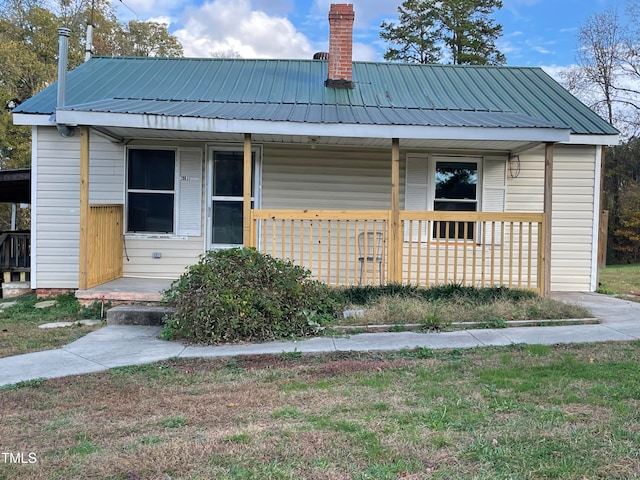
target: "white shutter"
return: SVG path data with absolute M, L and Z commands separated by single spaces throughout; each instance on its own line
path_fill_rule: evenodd
M 429 183 L 429 158 L 426 156 L 415 156 L 407 155 L 406 160 L 405 199 L 405 210 L 416 210 L 423 211 L 430 210 L 428 205 Z M 422 232 L 419 232 L 417 220 L 413 225 L 411 241 L 419 241 L 424 242 L 428 241 L 428 222 L 422 222 Z M 404 231 L 404 235 L 405 241 L 409 241 L 409 222 L 405 222 Z
M 483 164 L 483 179 L 482 212 L 504 212 L 506 199 L 506 157 L 485 157 Z M 492 242 L 500 245 L 501 237 L 501 224 L 495 224 L 495 237 Z M 487 223 L 484 237 L 486 243 L 491 243 L 492 238 L 492 228 L 490 223 Z
M 181 236 L 201 236 L 202 204 L 202 150 L 191 148 L 179 148 L 179 155 L 178 201 L 178 223 L 177 234 Z

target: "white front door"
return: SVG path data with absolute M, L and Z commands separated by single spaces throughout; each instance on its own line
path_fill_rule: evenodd
M 226 148 L 212 148 L 210 152 L 207 172 L 208 182 L 207 213 L 208 249 L 230 248 L 243 245 L 243 204 L 244 156 L 242 148 Z M 252 186 L 251 207 L 257 206 L 256 185 L 259 185 L 259 170 L 258 151 L 254 149 L 252 153 Z

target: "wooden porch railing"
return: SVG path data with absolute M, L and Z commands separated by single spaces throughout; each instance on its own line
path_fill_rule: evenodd
M 466 285 L 483 286 L 501 285 L 529 289 L 542 293 L 542 257 L 543 217 L 542 213 L 435 212 L 431 211 L 401 211 L 397 245 L 391 245 L 391 212 L 386 210 L 374 211 L 334 211 L 252 210 L 251 215 L 251 231 L 252 245 L 273 256 L 288 259 L 311 270 L 314 277 L 330 285 L 369 284 L 384 284 L 390 277 L 387 268 L 391 254 L 401 267 L 401 282 L 424 286 L 454 282 Z
M 403 268 L 403 282 L 426 286 L 443 283 L 458 283 L 480 287 L 491 286 L 504 286 L 530 289 L 541 293 L 543 243 L 537 240 L 542 237 L 543 213 L 441 212 L 426 212 L 400 211 L 402 230 L 402 247 L 398 254 L 403 257 L 399 260 Z
M 345 285 L 357 283 L 386 283 L 386 254 L 388 237 L 389 211 L 305 211 L 283 210 L 253 210 L 251 236 L 253 240 L 252 244 L 261 251 L 279 258 L 288 259 L 311 270 L 315 277 L 330 285 Z M 371 255 L 363 254 L 368 251 Z
M 25 281 L 29 275 L 30 271 L 30 231 L 12 231 L 8 232 L 0 233 L 0 270 L 3 282 L 10 282 L 16 280 Z M 17 275 L 17 279 L 13 277 Z
M 88 288 L 121 277 L 123 268 L 123 205 L 90 205 L 89 210 L 88 249 L 88 263 L 87 274 Z

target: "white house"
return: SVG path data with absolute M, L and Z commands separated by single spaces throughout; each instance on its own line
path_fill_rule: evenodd
M 164 58 L 93 58 L 14 110 L 14 123 L 33 127 L 32 190 L 32 287 L 40 290 L 84 288 L 119 277 L 176 278 L 206 250 L 244 244 L 304 264 L 319 278 L 332 284 L 403 282 L 424 285 L 447 282 L 518 286 L 545 292 L 552 290 L 594 291 L 597 284 L 597 258 L 603 147 L 618 143 L 618 132 L 538 68 L 352 62 L 350 40 L 354 15 L 351 5 L 337 4 L 330 11 L 330 52 L 312 60 L 271 60 Z

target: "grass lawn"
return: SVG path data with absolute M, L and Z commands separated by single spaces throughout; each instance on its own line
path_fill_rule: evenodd
M 24 459 L 36 458 L 34 464 L 2 464 L 0 479 L 100 478 L 125 479 L 499 479 L 617 479 L 640 478 L 640 342 L 549 347 L 537 345 L 434 352 L 425 348 L 388 354 L 363 353 L 316 355 L 287 354 L 212 360 L 174 360 L 146 366 L 117 368 L 104 373 L 23 384 L 0 392 L 0 447 L 3 452 L 22 453 Z
M 74 321 L 82 319 L 96 318 L 97 311 L 93 309 L 83 309 L 74 297 L 67 295 L 56 297 L 56 305 L 42 309 L 37 309 L 33 306 L 39 301 L 34 294 L 16 299 L 16 305 L 0 310 L 0 357 L 4 357 L 42 350 L 57 348 L 65 345 L 95 330 L 101 326 L 75 326 L 51 329 L 42 329 L 37 326 L 46 323 L 62 321 Z M 2 302 L 13 301 L 5 298 Z
M 600 286 L 598 291 L 602 293 L 630 296 L 629 298 L 640 302 L 640 263 L 633 265 L 618 265 L 608 266 L 599 270 L 599 278 Z

